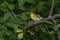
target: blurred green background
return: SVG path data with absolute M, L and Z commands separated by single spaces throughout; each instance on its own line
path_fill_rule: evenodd
M 21 28 L 31 23 L 32 22 L 34 21 L 30 18 L 30 13 L 33 12 L 34 12 L 40 15 L 44 18 L 48 17 L 50 10 L 52 2 L 52 0 L 0 0 L 0 40 L 58 40 L 58 39 L 60 36 L 59 37 L 60 33 L 60 19 L 55 19 L 54 22 L 56 23 L 56 27 L 52 21 L 47 21 L 46 23 L 38 25 L 29 29 L 28 29 L 26 33 L 23 33 L 23 30 L 21 33 L 17 34 L 16 31 L 16 30 L 20 29 L 23 29 Z M 53 14 L 51 15 L 59 14 L 60 12 L 60 0 L 54 0 L 54 5 Z M 22 30 L 18 30 L 20 31 Z M 20 34 L 20 35 L 19 36 L 19 34 Z

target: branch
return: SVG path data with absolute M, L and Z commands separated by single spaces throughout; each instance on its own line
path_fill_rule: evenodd
M 11 13 L 14 17 L 18 16 L 16 15 L 15 14 L 12 10 Z
M 54 0 L 52 0 L 52 5 L 50 10 L 49 17 L 51 17 L 54 5 Z
M 37 21 L 27 25 L 23 27 L 23 29 L 24 31 L 30 28 L 35 26 L 36 25 L 43 23 L 47 20 L 51 20 L 52 18 L 56 19 L 54 18 L 59 18 L 60 16 L 60 14 L 57 14 L 51 17 L 49 17 L 41 21 Z

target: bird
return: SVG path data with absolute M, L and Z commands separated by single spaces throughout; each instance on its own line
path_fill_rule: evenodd
M 31 11 L 30 16 L 33 21 L 41 21 L 43 18 L 39 15 L 33 12 L 32 13 Z

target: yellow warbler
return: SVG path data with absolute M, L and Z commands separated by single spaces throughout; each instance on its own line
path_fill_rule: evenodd
M 32 20 L 37 21 L 44 19 L 39 15 L 36 14 L 32 12 L 31 14 L 30 12 L 30 16 Z

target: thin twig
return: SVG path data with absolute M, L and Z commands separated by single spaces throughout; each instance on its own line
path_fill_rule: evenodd
M 49 17 L 51 17 L 54 6 L 54 0 L 52 0 L 52 4 L 51 9 L 49 15 Z
M 17 17 L 13 11 L 11 11 L 12 15 L 15 17 Z

